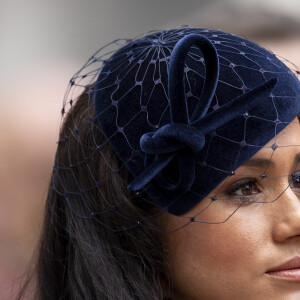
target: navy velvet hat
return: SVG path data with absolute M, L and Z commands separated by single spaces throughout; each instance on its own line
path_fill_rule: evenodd
M 298 79 L 290 69 L 273 54 L 262 47 L 243 38 L 221 31 L 192 28 L 183 28 L 153 33 L 128 43 L 107 59 L 94 87 L 89 93 L 93 93 L 96 115 L 100 126 L 114 150 L 132 175 L 133 179 L 128 185 L 129 189 L 137 192 L 143 190 L 164 210 L 176 215 L 182 215 L 191 209 L 212 191 L 228 176 L 233 175 L 235 170 L 264 146 L 292 121 L 300 111 L 300 84 Z M 276 151 L 277 145 L 273 143 L 272 148 Z

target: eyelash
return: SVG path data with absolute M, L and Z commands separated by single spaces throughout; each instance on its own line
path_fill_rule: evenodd
M 247 184 L 248 185 L 253 188 L 253 186 L 258 189 L 258 183 L 257 179 L 253 178 L 245 178 L 247 179 L 243 179 L 232 184 L 232 186 L 228 189 L 225 192 L 227 196 L 231 196 L 232 197 L 237 196 L 250 198 L 254 197 L 257 193 L 250 195 L 240 195 L 236 194 L 237 191 L 243 188 L 246 188 Z
M 250 199 L 250 198 L 254 197 L 261 192 L 261 189 L 259 188 L 258 181 L 256 178 L 247 178 L 236 182 L 232 184 L 232 186 L 228 189 L 225 192 L 227 196 L 232 197 L 236 196 Z M 239 195 L 235 193 L 242 188 L 246 188 L 247 184 L 248 185 L 253 189 L 253 187 L 259 191 L 250 195 L 243 195 L 245 194 Z M 291 179 L 289 182 L 291 188 L 296 189 L 300 189 L 300 187 L 292 186 L 294 181 L 298 184 L 299 184 L 300 180 L 300 171 L 292 174 Z
M 294 180 L 299 186 L 300 184 L 300 171 L 292 174 L 292 178 L 290 182 L 290 187 L 293 181 Z M 296 187 L 293 188 L 297 189 L 300 189 L 300 186 Z

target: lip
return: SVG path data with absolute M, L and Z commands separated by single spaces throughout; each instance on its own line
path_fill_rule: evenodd
M 292 281 L 300 282 L 300 256 L 297 256 L 293 258 L 280 265 L 273 268 L 267 271 L 266 274 L 271 277 L 274 277 L 278 279 Z

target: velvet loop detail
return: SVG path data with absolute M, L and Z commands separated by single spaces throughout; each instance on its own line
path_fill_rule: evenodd
M 189 34 L 178 42 L 175 46 L 171 54 L 169 67 L 168 90 L 170 107 L 171 121 L 173 123 L 183 123 L 187 124 L 191 122 L 199 119 L 206 114 L 215 93 L 219 76 L 219 59 L 217 51 L 215 47 L 209 39 L 199 34 Z M 203 55 L 205 63 L 205 83 L 198 103 L 194 110 L 190 121 L 189 118 L 187 104 L 185 98 L 184 73 L 185 61 L 189 50 L 194 44 L 198 46 Z
M 194 181 L 195 175 L 195 165 L 194 154 L 202 150 L 205 144 L 205 137 L 198 129 L 189 125 L 190 121 L 185 97 L 184 74 L 184 69 L 186 57 L 190 48 L 194 45 L 198 46 L 204 57 L 206 69 L 205 83 L 203 89 L 200 99 L 193 113 L 192 119 L 199 119 L 206 114 L 214 95 L 217 85 L 219 74 L 219 61 L 216 49 L 210 40 L 204 36 L 199 34 L 191 34 L 181 39 L 175 46 L 170 57 L 169 70 L 168 87 L 171 121 L 171 123 L 165 125 L 155 132 L 149 132 L 143 135 L 140 140 L 140 148 L 145 152 L 144 171 L 129 184 L 128 188 L 135 191 L 144 188 L 147 184 L 151 182 L 159 189 L 167 194 L 184 193 L 189 189 Z M 172 183 L 161 174 L 161 171 L 170 163 L 173 158 L 177 158 L 179 170 L 179 178 L 176 184 Z
M 230 101 L 220 109 L 206 115 L 208 109 L 213 98 L 217 85 L 219 74 L 219 64 L 217 51 L 212 43 L 204 36 L 197 34 L 191 34 L 181 39 L 175 46 L 171 55 L 170 62 L 168 83 L 171 123 L 165 125 L 155 132 L 149 132 L 144 134 L 140 139 L 140 148 L 145 153 L 144 162 L 144 171 L 140 174 L 128 185 L 128 189 L 135 191 L 142 189 L 151 182 L 158 189 L 167 195 L 183 194 L 191 187 L 195 179 L 195 162 L 194 157 L 196 153 L 202 150 L 205 144 L 205 134 L 233 119 L 245 111 L 257 105 L 262 99 L 266 98 L 277 83 L 277 79 L 272 79 L 240 96 Z M 199 101 L 190 120 L 185 96 L 184 77 L 184 72 L 185 60 L 189 50 L 195 43 L 202 52 L 204 56 L 206 68 L 206 74 L 204 87 Z M 175 184 L 165 177 L 161 172 L 174 158 L 177 159 L 178 171 L 178 180 Z M 198 128 L 201 128 L 202 133 Z
M 186 124 L 172 124 L 167 124 L 155 132 L 150 132 L 143 135 L 140 140 L 140 147 L 145 153 L 145 171 L 139 176 L 138 180 L 131 183 L 132 188 L 136 190 L 140 189 L 156 177 L 153 182 L 156 186 L 158 188 L 168 194 L 173 193 L 184 193 L 189 189 L 194 180 L 195 166 L 193 156 L 194 153 L 201 151 L 205 144 L 205 137 L 199 130 Z M 171 183 L 160 174 L 163 168 L 167 166 L 174 157 L 178 160 L 178 165 L 180 170 L 178 183 L 176 184 Z
M 143 151 L 147 154 L 156 154 L 171 153 L 183 148 L 186 146 L 192 149 L 193 152 L 197 152 L 203 149 L 205 141 L 204 136 L 199 130 L 194 127 L 190 126 L 186 124 L 181 124 L 172 123 L 165 125 L 155 132 L 150 132 L 143 135 L 140 140 L 140 146 Z
M 155 132 L 150 132 L 143 135 L 140 140 L 140 147 L 145 153 L 145 161 L 144 159 L 145 170 L 135 180 L 130 183 L 130 188 L 133 190 L 138 190 L 142 188 L 152 180 L 156 187 L 168 194 L 173 193 L 184 193 L 189 189 L 194 180 L 195 168 L 195 164 L 193 158 L 194 154 L 202 150 L 205 144 L 205 136 L 196 128 L 186 124 L 181 124 L 171 123 L 165 125 Z M 170 163 L 173 158 L 177 159 L 180 172 L 177 184 L 170 183 L 160 172 Z
M 205 145 L 205 134 L 230 121 L 249 109 L 253 108 L 269 95 L 277 83 L 277 79 L 273 78 L 228 102 L 217 110 L 207 114 L 206 113 L 214 95 L 217 85 L 219 70 L 217 53 L 212 43 L 206 38 L 200 35 L 193 34 L 187 36 L 178 42 L 174 48 L 170 59 L 169 78 L 169 98 L 171 119 L 171 123 L 165 125 L 155 132 L 149 132 L 144 134 L 140 139 L 140 148 L 145 153 L 144 164 L 144 171 L 140 174 L 128 185 L 128 189 L 135 191 L 142 189 L 151 182 L 158 189 L 167 195 L 172 195 L 185 193 L 192 185 L 195 179 L 195 162 L 194 157 L 196 153 L 202 150 Z M 189 120 L 187 106 L 185 96 L 183 71 L 185 59 L 189 49 L 194 43 L 199 47 L 207 60 L 206 64 L 206 68 L 210 67 L 212 69 L 206 69 L 206 78 L 202 94 L 200 100 L 197 104 L 193 114 L 195 121 Z M 174 158 L 177 159 L 179 172 L 178 177 L 178 182 L 175 184 L 163 176 L 161 172 Z
M 118 40 L 97 52 L 70 82 L 73 95 L 83 87 L 87 88 L 88 102 L 93 99 L 97 122 L 106 139 L 118 157 L 123 168 L 129 171 L 132 179 L 127 188 L 133 191 L 140 191 L 164 211 L 176 215 L 182 215 L 188 212 L 213 191 L 224 180 L 234 172 L 294 120 L 300 110 L 300 91 L 299 76 L 275 55 L 264 48 L 244 38 L 221 31 L 198 28 L 186 27 L 152 32 L 143 37 L 132 40 Z M 94 76 L 98 76 L 94 85 L 89 87 L 83 83 L 90 84 Z M 73 97 L 65 103 L 73 105 Z M 61 112 L 65 113 L 65 104 Z M 145 202 L 145 209 L 149 209 Z
M 178 181 L 176 184 L 173 183 L 160 172 L 163 169 L 160 169 L 156 176 L 154 176 L 151 182 L 156 188 L 162 192 L 167 196 L 177 196 L 184 193 L 189 190 L 194 181 L 195 177 L 195 166 L 194 153 L 190 148 L 186 147 L 170 155 L 166 156 L 164 165 L 166 166 L 170 163 L 173 158 L 177 159 L 178 167 L 180 171 Z M 156 156 L 146 154 L 145 161 L 145 165 L 147 166 L 146 173 L 148 169 L 149 170 L 155 170 L 155 165 L 158 161 Z M 165 159 L 161 154 L 159 159 Z M 155 163 L 150 164 L 152 160 Z
M 278 81 L 275 77 L 242 95 L 228 102 L 217 110 L 204 116 L 191 125 L 171 123 L 165 125 L 155 132 L 150 132 L 143 135 L 140 140 L 140 146 L 145 155 L 144 163 L 145 167 L 144 171 L 129 184 L 128 188 L 135 191 L 145 187 L 152 179 L 155 186 L 166 194 L 175 193 L 184 193 L 190 188 L 194 181 L 195 163 L 193 158 L 196 153 L 202 150 L 205 144 L 205 134 L 230 121 L 249 109 L 253 108 L 269 96 Z M 180 172 L 179 176 L 179 180 L 176 185 L 169 183 L 160 173 L 171 161 L 176 155 Z M 201 131 L 196 128 L 201 128 Z

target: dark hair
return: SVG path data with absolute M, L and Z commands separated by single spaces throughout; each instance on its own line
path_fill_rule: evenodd
M 84 92 L 70 110 L 61 129 L 56 156 L 56 160 L 61 168 L 53 171 L 45 208 L 44 224 L 41 232 L 37 266 L 37 298 L 42 300 L 83 299 L 87 300 L 102 299 L 152 299 L 166 299 L 172 292 L 172 287 L 168 276 L 169 272 L 166 260 L 167 250 L 166 239 L 161 230 L 149 230 L 161 226 L 162 220 L 147 218 L 155 212 L 156 208 L 144 194 L 132 200 L 132 193 L 127 188 L 127 183 L 133 178 L 125 168 L 121 168 L 120 176 L 115 176 L 110 166 L 118 168 L 121 164 L 109 143 L 105 143 L 101 151 L 93 154 L 92 159 L 86 160 L 88 148 L 92 149 L 95 145 L 95 139 L 98 144 L 103 144 L 106 139 L 95 120 L 93 126 L 88 122 L 82 122 L 95 116 L 93 103 L 87 99 L 88 95 Z M 95 211 L 105 211 L 108 207 L 108 203 L 103 198 L 109 199 L 111 205 L 118 204 L 122 199 L 122 215 L 115 211 L 101 215 L 101 223 L 93 218 L 79 218 L 74 211 L 86 215 L 86 204 Z M 74 179 L 73 171 L 82 188 L 87 189 L 95 184 L 95 179 L 100 185 L 100 189 L 91 189 L 85 196 L 84 201 L 74 194 L 69 196 L 69 200 L 73 200 L 71 208 L 64 194 L 58 190 L 78 191 L 78 185 Z M 113 231 L 112 228 L 120 228 L 126 225 L 123 214 L 134 220 L 143 220 L 144 226 L 138 226 L 128 230 Z M 78 164 L 71 173 L 68 171 L 71 160 L 74 164 L 85 160 L 87 164 Z M 29 285 L 32 276 L 31 272 L 20 294 L 20 299 Z M 76 137 L 73 134 L 80 123 L 81 129 Z M 79 141 L 85 141 L 85 152 L 82 151 L 82 145 Z M 300 122 L 300 114 L 297 115 Z
M 146 209 L 128 200 L 132 196 L 126 187 L 126 180 L 121 180 L 131 177 L 127 170 L 122 168 L 122 176 L 115 176 L 108 166 L 117 166 L 121 163 L 107 142 L 100 151 L 105 157 L 99 152 L 93 155 L 92 159 L 86 160 L 86 164 L 78 164 L 71 173 L 64 166 L 85 160 L 88 154 L 83 152 L 79 140 L 85 141 L 86 150 L 93 147 L 95 138 L 100 145 L 106 140 L 95 120 L 93 126 L 88 122 L 81 121 L 96 115 L 92 103 L 86 100 L 88 96 L 84 92 L 71 109 L 66 117 L 60 133 L 60 141 L 57 148 L 56 161 L 61 168 L 53 171 L 45 208 L 45 217 L 41 236 L 38 263 L 38 298 L 45 300 L 49 299 L 83 299 L 87 300 L 102 299 L 164 299 L 163 285 L 169 286 L 165 260 L 166 251 L 165 242 L 160 230 L 150 230 L 146 227 L 156 228 L 155 220 L 144 219 L 144 226 L 138 226 L 132 229 L 114 232 L 111 228 L 124 226 L 124 220 L 115 212 L 101 215 L 101 223 L 93 218 L 80 218 L 74 212 L 85 215 L 87 205 L 95 211 L 106 211 L 108 205 L 104 198 L 109 199 L 111 206 L 123 200 L 122 213 L 132 219 L 137 220 L 143 219 L 154 207 L 148 204 Z M 86 189 L 95 185 L 95 179 L 100 183 L 101 194 L 97 188 L 92 189 L 84 195 L 84 201 L 77 196 L 72 195 L 72 209 L 66 200 L 66 196 L 57 191 L 65 189 L 71 191 L 79 190 L 73 176 L 73 171 L 81 187 Z M 78 138 L 71 134 L 80 122 L 81 128 Z

